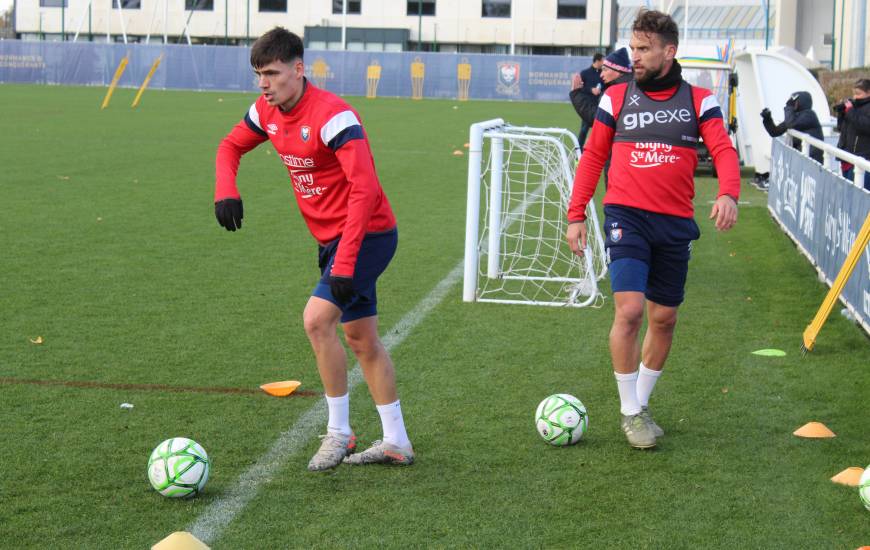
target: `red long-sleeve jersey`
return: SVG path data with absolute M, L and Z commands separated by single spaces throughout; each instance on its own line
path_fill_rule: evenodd
M 654 212 L 682 217 L 693 217 L 694 180 L 693 175 L 697 165 L 697 154 L 694 147 L 614 140 L 628 85 L 624 83 L 610 86 L 602 97 L 591 134 L 585 145 L 575 176 L 568 212 L 568 222 L 585 221 L 587 204 L 593 195 L 602 169 L 610 156 L 611 162 L 608 174 L 608 188 L 603 200 L 604 204 L 627 206 Z M 737 200 L 739 196 L 740 184 L 738 157 L 725 128 L 721 110 L 715 96 L 710 90 L 692 86 L 692 101 L 700 135 L 712 157 L 720 179 L 718 196 L 728 195 Z M 676 113 L 660 112 L 648 114 L 648 121 L 631 120 L 631 124 L 667 124 Z M 679 86 L 658 92 L 643 92 L 653 101 L 666 101 L 677 93 Z
M 276 106 L 270 106 L 261 95 L 245 116 L 221 142 L 217 150 L 215 202 L 226 198 L 241 198 L 235 183 L 240 157 L 268 139 L 288 169 L 297 204 L 311 233 L 321 245 L 341 237 L 331 273 L 337 276 L 353 276 L 360 245 L 366 233 L 389 230 L 396 226 L 396 220 L 378 179 L 368 141 L 357 112 L 335 94 L 317 88 L 306 81 L 302 97 L 290 111 L 283 112 Z

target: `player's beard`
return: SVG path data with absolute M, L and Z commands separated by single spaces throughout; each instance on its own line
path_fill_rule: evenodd
M 661 64 L 656 70 L 652 70 L 647 68 L 642 77 L 638 78 L 636 74 L 635 77 L 636 81 L 640 83 L 648 82 L 660 77 L 662 75 L 663 67 L 665 65 Z

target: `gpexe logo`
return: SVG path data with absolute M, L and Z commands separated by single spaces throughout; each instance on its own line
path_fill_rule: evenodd
M 626 130 L 641 129 L 653 123 L 660 124 L 665 124 L 673 122 L 691 122 L 692 116 L 688 109 L 684 108 L 678 109 L 664 109 L 656 111 L 642 111 L 635 113 L 628 113 L 624 115 L 623 120 Z

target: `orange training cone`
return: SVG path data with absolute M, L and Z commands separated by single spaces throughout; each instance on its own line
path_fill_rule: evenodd
M 858 487 L 860 478 L 864 471 L 864 469 L 859 467 L 849 467 L 839 473 L 831 478 L 831 481 L 837 483 L 853 487 Z
M 810 438 L 831 438 L 835 437 L 835 434 L 823 424 L 819 422 L 810 422 L 794 431 L 793 434 L 799 437 Z
M 260 388 L 267 393 L 271 395 L 281 397 L 289 395 L 301 385 L 301 382 L 292 380 L 288 381 L 274 382 L 261 385 Z

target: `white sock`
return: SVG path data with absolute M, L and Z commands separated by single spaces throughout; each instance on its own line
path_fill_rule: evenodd
M 628 416 L 637 414 L 642 410 L 638 401 L 637 394 L 637 389 L 638 371 L 632 373 L 624 374 L 614 372 L 618 387 L 621 405 L 621 414 Z
M 410 443 L 405 427 L 401 410 L 400 401 L 398 400 L 394 402 L 386 405 L 378 405 L 377 409 L 382 422 L 383 432 L 383 440 L 388 443 L 401 447 L 408 447 Z
M 641 407 L 647 407 L 648 405 L 651 394 L 658 379 L 662 372 L 648 369 L 641 361 L 639 368 L 637 382 L 637 397 Z
M 349 422 L 349 394 L 337 397 L 325 396 L 327 402 L 329 414 L 328 427 L 328 432 L 349 436 L 352 432 Z

